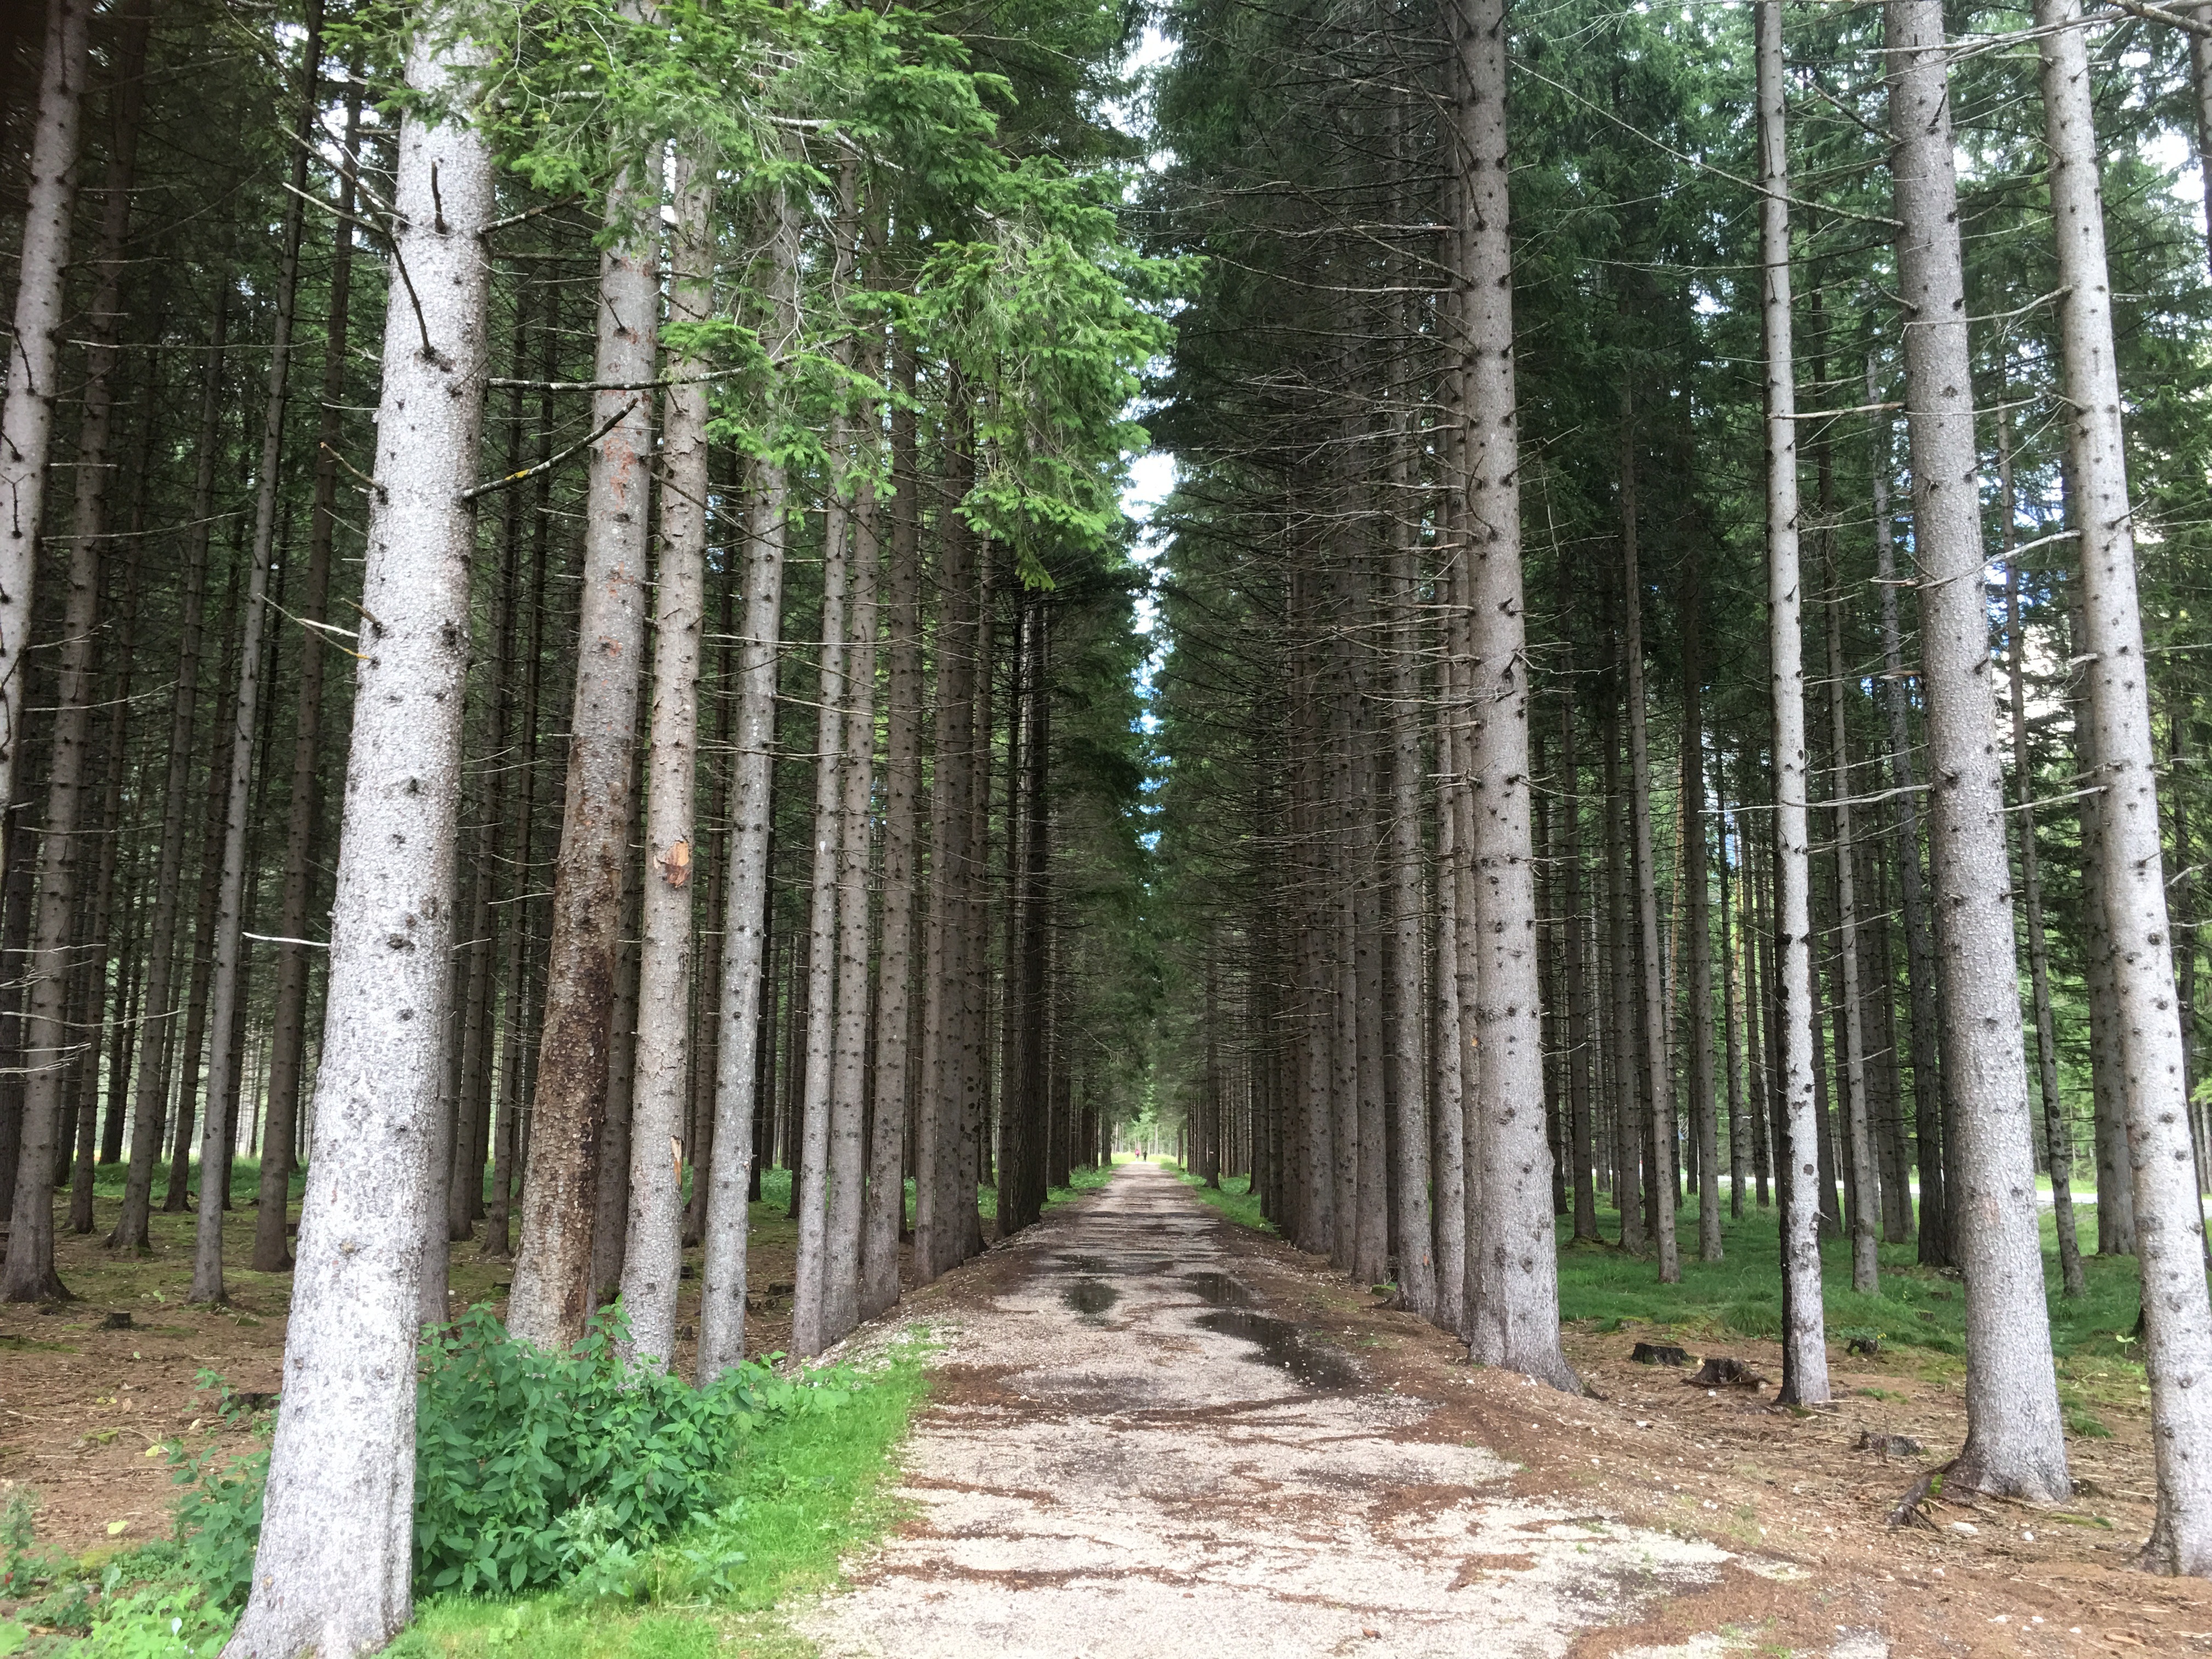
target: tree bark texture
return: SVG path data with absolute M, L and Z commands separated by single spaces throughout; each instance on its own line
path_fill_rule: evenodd
M 591 1282 L 599 1155 L 609 1079 L 624 870 L 629 859 L 638 695 L 645 652 L 652 411 L 648 394 L 628 390 L 594 392 L 592 419 L 605 429 L 591 453 L 576 679 L 560 848 L 556 866 L 545 1000 L 521 1206 L 520 1241 L 507 1317 L 514 1334 L 543 1346 L 563 1349 L 583 1336 L 594 1288 Z M 593 380 L 626 387 L 653 380 L 658 315 L 657 232 L 660 161 L 658 153 L 633 159 L 610 195 L 608 218 L 623 234 L 601 256 Z M 629 0 L 629 15 L 642 16 L 642 0 Z
M 1957 1105 L 1956 1136 L 1945 1146 L 1966 1303 L 1969 1426 L 1966 1444 L 1947 1480 L 1963 1488 L 2050 1503 L 2069 1491 L 2048 1330 L 2033 1164 L 2022 1118 L 2027 1096 L 2001 762 L 1996 754 L 1967 326 L 1942 7 L 1934 0 L 1887 0 L 1885 8 L 1900 291 L 1912 318 L 1905 348 L 1930 777 L 1930 850 L 1945 1010 L 1943 1062 Z
M 448 907 L 456 852 L 473 514 L 459 495 L 471 483 L 482 416 L 488 265 L 477 240 L 494 204 L 494 162 L 465 121 L 430 124 L 410 113 L 402 120 L 395 190 L 397 248 L 422 298 L 423 345 L 405 285 L 391 284 L 366 561 L 356 708 L 331 931 L 330 991 L 313 1113 L 315 1143 L 302 1218 L 282 1392 L 250 1599 L 226 1652 L 228 1659 L 291 1659 L 307 1650 L 337 1659 L 383 1647 L 410 1617 L 420 1218 L 436 1186 L 423 1151 L 441 1090 L 440 1013 L 453 928 Z M 465 37 L 441 49 L 442 13 L 419 16 L 406 61 L 409 86 L 435 95 L 477 55 Z

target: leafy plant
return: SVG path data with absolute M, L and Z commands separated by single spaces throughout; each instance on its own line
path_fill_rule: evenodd
M 174 1482 L 188 1489 L 179 1507 L 174 1530 L 192 1581 L 204 1589 L 214 1607 L 234 1609 L 242 1607 L 250 1587 L 269 1461 L 266 1413 L 229 1389 L 219 1374 L 203 1369 L 197 1380 L 200 1390 L 217 1393 L 216 1412 L 228 1428 L 256 1435 L 258 1443 L 242 1455 L 217 1441 L 194 1451 L 175 1438 L 164 1444 Z
M 218 1654 L 228 1638 L 235 1617 L 192 1585 L 171 1580 L 103 1601 L 85 1640 L 74 1652 L 82 1659 L 191 1659 Z
M 0 1505 L 0 1595 L 21 1596 L 29 1586 L 44 1577 L 42 1562 L 31 1552 L 34 1532 L 34 1502 L 29 1488 L 19 1486 L 9 1490 L 4 1505 Z
M 613 1595 L 623 1573 L 635 1577 L 635 1554 L 717 1506 L 720 1482 L 743 1437 L 762 1415 L 835 1409 L 846 1395 L 841 1386 L 789 1382 L 757 1363 L 737 1368 L 702 1390 L 659 1371 L 624 1367 L 616 1350 L 625 1334 L 617 1309 L 594 1320 L 584 1340 L 566 1354 L 552 1354 L 509 1337 L 489 1310 L 473 1310 L 429 1341 L 419 1395 L 415 1528 L 416 1580 L 422 1589 L 511 1593 L 587 1576 L 596 1595 Z

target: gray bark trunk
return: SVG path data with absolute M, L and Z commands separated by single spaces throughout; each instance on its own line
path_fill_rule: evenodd
M 292 1266 L 286 1218 L 306 1044 L 307 992 L 312 966 L 307 945 L 281 945 L 269 1068 L 269 1115 L 251 1265 L 256 1271 L 283 1271 Z M 342 218 L 335 234 L 327 283 L 328 310 L 305 590 L 295 599 L 299 617 L 313 624 L 327 617 L 337 484 L 337 445 L 340 436 L 348 340 L 354 228 Z M 306 938 L 315 884 L 313 860 L 321 800 L 317 773 L 325 678 L 331 647 L 304 628 L 299 678 L 294 697 L 294 739 L 278 935 L 289 940 Z M 352 159 L 358 143 L 362 92 L 357 74 L 349 77 L 337 207 L 343 216 L 354 212 L 356 173 Z
M 902 404 L 894 407 L 890 425 L 894 495 L 890 538 L 885 796 L 883 811 L 882 939 L 875 1039 L 874 1115 L 862 1249 L 861 1318 L 873 1319 L 896 1304 L 900 1294 L 899 1242 L 904 1222 L 902 1139 L 909 1088 L 912 957 L 915 933 L 915 860 L 919 789 L 922 678 L 918 448 L 914 412 Z M 897 350 L 896 374 L 908 397 L 914 391 L 915 362 L 903 345 Z
M 1766 386 L 1766 527 L 1773 756 L 1775 769 L 1775 985 L 1770 990 L 1778 1066 L 1769 1085 L 1777 1096 L 1777 1167 L 1781 1175 L 1784 1373 L 1778 1397 L 1788 1405 L 1820 1405 L 1830 1399 L 1820 1256 L 1817 1146 L 1819 1127 L 1814 1102 L 1808 805 L 1809 777 L 1805 713 L 1787 159 L 1781 0 L 1760 0 L 1756 14 L 1758 106 L 1761 201 L 1762 324 Z
M 1392 645 L 1388 717 L 1391 745 L 1391 799 L 1388 835 L 1394 1005 L 1397 1014 L 1397 1041 L 1390 1047 L 1397 1135 L 1396 1182 L 1400 1206 L 1398 1281 L 1405 1305 L 1431 1319 L 1438 1312 L 1438 1272 L 1431 1239 L 1430 1135 L 1427 1123 L 1422 860 L 1419 639 L 1420 580 L 1410 523 L 1396 501 L 1389 514 Z M 1406 442 L 1392 445 L 1398 501 L 1409 497 L 1412 477 Z
M 769 893 L 770 813 L 778 660 L 786 558 L 786 486 L 781 467 L 763 460 L 756 465 L 757 489 L 750 513 L 733 783 L 721 971 L 721 1036 L 717 1059 L 714 1144 L 705 1231 L 697 1370 L 702 1387 L 742 1361 L 752 1134 L 761 1028 L 762 959 Z M 793 204 L 779 192 L 774 205 L 767 287 L 770 344 L 781 345 L 797 332 L 797 225 Z
M 1469 1293 L 1471 1357 L 1578 1394 L 1582 1387 L 1560 1348 L 1549 1148 L 1546 1144 L 1528 781 L 1528 703 L 1509 228 L 1505 22 L 1502 0 L 1459 0 L 1453 18 L 1459 81 L 1456 110 L 1467 256 L 1460 363 L 1467 450 L 1467 603 L 1474 727 L 1469 769 L 1476 799 L 1466 862 L 1478 875 L 1474 906 L 1480 953 L 1476 1030 L 1482 1055 L 1475 1100 L 1482 1154 Z
M 622 1285 L 631 1352 L 665 1370 L 673 1353 L 684 1221 L 680 1173 L 685 1153 L 696 828 L 699 652 L 702 631 L 708 483 L 708 407 L 702 364 L 690 356 L 672 356 L 663 407 L 660 541 L 655 601 L 644 876 L 641 898 L 638 1012 L 629 1144 L 629 1206 Z M 672 182 L 675 208 L 669 312 L 672 325 L 702 321 L 712 309 L 711 172 L 678 145 Z
M 1966 1304 L 1968 1436 L 1948 1483 L 2034 1501 L 2057 1501 L 2069 1491 L 2048 1328 L 2032 1160 L 2023 1121 L 2027 1095 L 2002 772 L 1996 758 L 1970 360 L 1943 22 L 1939 0 L 1887 0 L 1885 13 L 1900 292 L 1914 323 L 1904 334 L 1928 720 L 1933 885 L 1945 898 L 1936 916 L 1945 999 L 1944 1063 L 1957 1104 L 1956 1138 L 1947 1148 Z
M 167 1082 L 178 1042 L 173 975 L 176 966 L 187 803 L 194 738 L 209 547 L 209 526 L 218 447 L 229 289 L 228 280 L 219 286 L 203 377 L 192 531 L 186 542 L 177 672 L 173 684 L 169 741 L 144 1002 L 147 1031 L 135 1090 L 131 1156 L 121 1213 L 108 1243 L 113 1248 L 144 1252 L 151 1248 L 149 1230 L 152 1183 L 167 1126 Z
M 234 1132 L 230 1118 L 237 1080 L 231 1031 L 241 1012 L 247 843 L 255 744 L 260 715 L 264 618 L 276 538 L 279 477 L 287 405 L 302 230 L 307 128 L 316 105 L 320 63 L 320 5 L 311 9 L 302 62 L 303 114 L 295 148 L 294 188 L 286 199 L 258 475 L 253 533 L 228 754 L 218 758 L 228 766 L 228 800 L 214 942 L 212 1044 L 201 1155 L 203 1197 L 196 1232 L 193 1277 L 188 1301 L 218 1304 L 224 1299 L 222 1218 L 226 1204 L 209 1200 L 208 1181 L 227 1188 Z
M 6 522 L 0 528 L 0 800 L 13 800 L 22 743 L 26 675 L 23 659 L 28 644 L 49 447 L 58 387 L 60 331 L 64 318 L 64 276 L 70 257 L 82 100 L 88 73 L 91 0 L 46 0 L 46 47 L 32 139 L 4 402 L 0 404 L 0 500 L 7 503 Z
M 1650 1121 L 1647 1127 L 1652 1156 L 1646 1191 L 1648 1218 L 1661 1283 L 1678 1283 L 1681 1275 L 1675 1224 L 1680 1179 L 1676 1167 L 1672 1042 L 1658 921 L 1641 618 L 1643 599 L 1638 554 L 1637 478 L 1632 409 L 1625 395 L 1622 412 L 1620 488 L 1624 643 L 1629 769 L 1629 794 L 1642 995 L 1641 1058 L 1649 1097 Z
M 1823 528 L 1829 598 L 1824 607 L 1832 775 L 1831 815 L 1836 868 L 1838 943 L 1841 982 L 1837 1028 L 1842 1048 L 1838 1082 L 1844 1098 L 1844 1133 L 1848 1137 L 1848 1229 L 1851 1244 L 1853 1291 L 1867 1295 L 1877 1290 L 1879 1273 L 1878 1185 L 1869 1119 L 1853 835 L 1845 665 L 1842 635 L 1843 602 L 1836 573 L 1832 529 Z
M 818 689 L 816 702 L 815 786 L 811 850 L 805 1067 L 799 1127 L 799 1161 L 793 1177 L 799 1208 L 792 1346 L 796 1355 L 811 1357 L 828 1344 L 826 1321 L 830 1126 L 836 1015 L 840 870 L 843 860 L 844 755 L 850 515 L 842 498 L 833 495 L 825 515 Z M 828 453 L 838 456 L 842 449 L 842 420 L 833 416 Z
M 842 842 L 838 867 L 837 1007 L 830 1097 L 829 1206 L 822 1334 L 826 1343 L 839 1340 L 860 1322 L 866 1184 L 870 1160 L 865 1140 L 870 979 L 869 872 L 874 773 L 878 538 L 872 485 L 862 481 L 854 506 L 847 624 L 847 664 L 840 826 Z M 872 404 L 863 410 L 864 429 L 872 433 L 878 416 Z
M 1921 1206 L 1917 1236 L 1919 1260 L 1928 1266 L 1951 1261 L 1943 1159 L 1944 1132 L 1937 972 L 1921 863 L 1917 786 L 1910 734 L 1908 675 L 1904 665 L 1890 497 L 1891 441 L 1887 416 L 1876 415 L 1872 489 L 1884 671 L 1884 706 L 1892 780 L 1895 788 L 1895 855 L 1901 878 L 1900 906 L 1906 933 L 1917 1161 Z M 1869 356 L 1865 376 L 1868 403 L 1881 401 L 1875 361 Z
M 1997 422 L 2002 540 L 2006 564 L 2006 623 L 2008 684 L 2015 779 L 2021 887 L 2024 903 L 2031 984 L 2031 1004 L 2037 1047 L 2037 1081 L 2043 1118 L 2045 1161 L 2052 1184 L 2054 1220 L 2063 1295 L 2082 1297 L 2086 1288 L 2070 1188 L 2072 1138 L 2061 1099 L 2033 800 L 2034 776 L 2028 738 L 2020 570 L 2014 540 L 2009 415 L 2000 412 Z
M 2175 992 L 2156 794 L 2154 750 L 2139 604 L 2088 62 L 2077 0 L 2038 0 L 2036 22 L 2049 32 L 2039 43 L 2053 223 L 2062 289 L 2058 307 L 2069 457 L 2076 497 L 2085 635 L 2075 648 L 2088 657 L 2089 702 L 2104 791 L 2104 903 L 2113 944 L 2128 1103 L 2145 1342 L 2157 1468 L 2157 1514 L 2142 1559 L 2154 1571 L 2212 1576 L 2212 1399 L 2200 1384 L 2212 1376 L 2212 1307 L 2204 1270 L 2204 1239 Z
M 357 690 L 331 933 L 330 988 L 313 1118 L 317 1139 L 303 1212 L 282 1392 L 250 1599 L 225 1659 L 291 1659 L 307 1650 L 337 1659 L 382 1647 L 410 1615 L 420 1218 L 436 1187 L 423 1150 L 441 1085 L 439 1028 L 452 926 L 446 905 L 455 864 L 473 514 L 459 495 L 471 483 L 482 416 L 488 268 L 478 239 L 495 201 L 489 150 L 462 121 L 429 125 L 411 113 L 402 122 L 395 191 L 398 252 L 414 278 L 432 349 L 425 350 L 404 284 L 392 283 L 387 305 L 377 453 L 367 548 Z M 420 18 L 406 64 L 409 86 L 435 95 L 477 50 L 465 40 L 437 57 L 440 12 Z
M 1698 1163 L 1699 1261 L 1711 1262 L 1723 1259 L 1720 1213 L 1717 1104 L 1715 1087 L 1711 933 L 1706 858 L 1705 733 L 1702 702 L 1704 595 L 1697 553 L 1692 550 L 1686 587 L 1683 634 L 1685 691 L 1682 736 L 1681 881 L 1686 895 L 1690 958 L 1690 1031 L 1689 1089 Z

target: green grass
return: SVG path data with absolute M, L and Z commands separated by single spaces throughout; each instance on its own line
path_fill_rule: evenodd
M 1161 1167 L 1173 1173 L 1191 1188 L 1194 1194 L 1238 1224 L 1273 1235 L 1278 1230 L 1262 1217 L 1260 1196 L 1252 1191 L 1249 1175 L 1223 1176 L 1219 1188 L 1209 1187 L 1200 1176 L 1169 1159 L 1158 1159 Z
M 1697 1216 L 1693 1206 L 1678 1212 L 1677 1229 L 1682 1249 L 1682 1280 L 1679 1285 L 1661 1286 L 1652 1259 L 1626 1255 L 1613 1245 L 1573 1245 L 1568 1224 L 1560 1224 L 1560 1298 L 1563 1320 L 1648 1323 L 1679 1333 L 1778 1340 L 1782 1329 L 1777 1212 L 1750 1210 L 1741 1220 L 1723 1222 L 1724 1261 L 1708 1264 L 1696 1260 Z M 1851 1291 L 1849 1243 L 1840 1237 L 1822 1241 L 1823 1280 L 1827 1330 L 1838 1345 L 1856 1335 L 1879 1336 L 1886 1347 L 1911 1347 L 1954 1357 L 1964 1353 L 1964 1287 L 1957 1279 L 1917 1266 L 1911 1244 L 1881 1247 L 1881 1286 L 1871 1295 Z M 2086 1295 L 2074 1301 L 2060 1296 L 2055 1234 L 2050 1212 L 2041 1217 L 2053 1343 L 2057 1354 L 2124 1358 L 2127 1335 L 2137 1319 L 2139 1279 L 2134 1258 L 2085 1256 Z M 1601 1209 L 1600 1231 L 1617 1238 L 1618 1217 Z M 2094 1215 L 2085 1217 L 2094 1249 Z

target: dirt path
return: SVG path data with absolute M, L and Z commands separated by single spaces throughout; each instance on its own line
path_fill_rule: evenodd
M 1276 1248 L 1226 1224 L 1166 1172 L 1132 1164 L 1097 1196 L 1061 1210 L 919 1306 L 946 1342 L 936 1398 L 909 1443 L 904 1493 L 918 1513 L 860 1572 L 854 1589 L 807 1614 L 805 1627 L 829 1655 L 905 1659 L 1120 1659 L 1123 1656 L 1531 1656 L 1596 1650 L 1719 1654 L 1717 1642 L 1589 1645 L 1582 1637 L 1640 1622 L 1657 1601 L 1747 1582 L 1758 1589 L 1729 1611 L 1747 1638 L 1772 1620 L 1765 1594 L 1802 1571 L 1594 1510 L 1583 1493 L 1545 1489 L 1454 1410 L 1422 1395 L 1292 1314 Z M 1829 1618 L 1819 1651 L 1875 1659 L 1887 1644 Z M 1689 1632 L 1718 1638 L 1726 1620 Z

